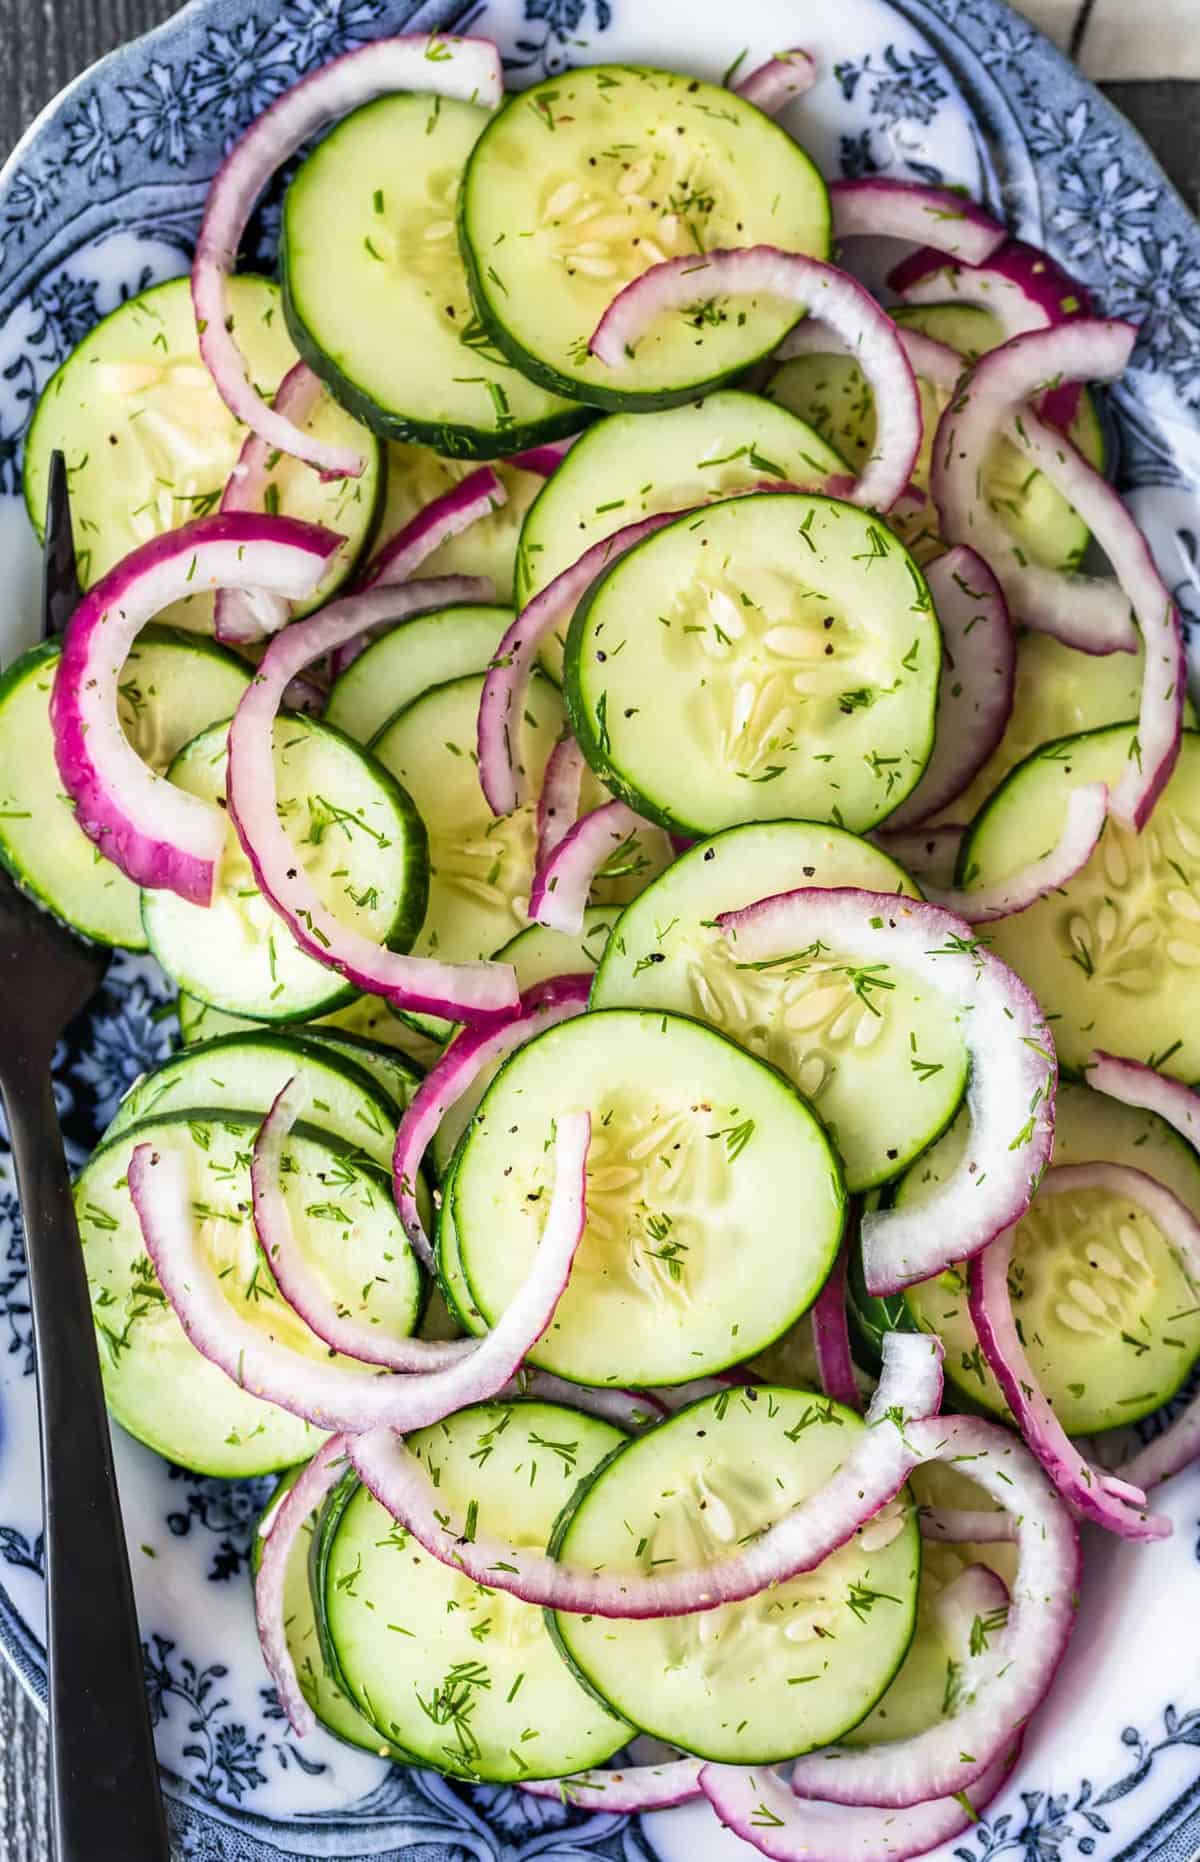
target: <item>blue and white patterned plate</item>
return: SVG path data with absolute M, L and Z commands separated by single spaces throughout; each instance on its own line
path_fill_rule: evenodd
M 821 81 L 791 112 L 791 125 L 832 175 L 881 172 L 964 184 L 1085 279 L 1104 308 L 1142 323 L 1135 366 L 1111 402 L 1121 446 L 1121 478 L 1187 616 L 1200 618 L 1200 232 L 1135 133 L 1038 34 L 997 0 L 631 0 L 486 0 L 462 17 L 502 44 L 514 83 L 597 57 L 660 62 L 717 78 L 745 48 L 749 63 L 796 42 L 817 55 Z M 210 1862 L 268 1862 L 271 1857 L 402 1857 L 407 1862 L 617 1862 L 735 1862 L 754 1853 L 718 1830 L 704 1806 L 634 1820 L 590 1816 L 507 1789 L 470 1789 L 379 1763 L 319 1735 L 297 1746 L 266 1684 L 253 1633 L 246 1563 L 253 1524 L 269 1482 L 230 1484 L 174 1470 L 116 1431 L 116 1448 L 154 1712 L 177 1854 Z M 409 23 L 447 24 L 455 0 L 247 0 L 194 0 L 171 23 L 108 58 L 58 97 L 28 133 L 0 177 L 0 645 L 6 659 L 35 633 L 36 554 L 18 492 L 22 438 L 41 384 L 81 335 L 126 294 L 185 268 L 206 183 L 232 134 L 291 82 L 335 53 Z M 1149 1549 L 1089 1542 L 1081 1622 L 1049 1706 L 1038 1716 L 1009 1791 L 943 1861 L 1094 1862 L 1191 1861 L 1200 1849 L 1200 1544 L 1200 1471 L 1163 1493 L 1176 1536 Z M 20 1226 L 6 1150 L 0 1147 L 0 1645 L 35 1697 L 44 1698 L 42 1555 L 32 1349 Z M 103 992 L 58 1053 L 58 1097 L 72 1162 L 81 1162 L 134 1076 L 166 1054 L 176 1033 L 168 992 L 148 961 L 117 957 Z M 277 212 L 268 201 L 253 235 L 268 262 Z

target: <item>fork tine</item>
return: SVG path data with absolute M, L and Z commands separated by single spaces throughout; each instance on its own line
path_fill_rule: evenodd
M 65 456 L 61 450 L 55 450 L 51 456 L 48 479 L 43 559 L 43 639 L 48 639 L 64 631 L 83 595 L 77 575 Z

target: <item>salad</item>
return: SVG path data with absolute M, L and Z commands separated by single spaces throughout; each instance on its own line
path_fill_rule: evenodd
M 180 1049 L 132 1087 L 75 1187 L 106 1393 L 115 1420 L 175 1463 L 210 1476 L 281 1475 L 255 1542 L 254 1605 L 265 1664 L 296 1736 L 324 1728 L 365 1751 L 622 1815 L 700 1799 L 749 1846 L 782 1862 L 903 1862 L 963 1833 L 1004 1787 L 1073 1632 L 1083 1525 L 1149 1543 L 1170 1532 L 1151 1490 L 1200 1456 L 1200 1403 L 1186 1391 L 1200 1345 L 1200 1020 L 1188 1010 L 1200 965 L 1200 760 L 1178 614 L 1134 519 L 1110 484 L 1101 391 L 1128 367 L 1137 330 L 1095 314 L 1081 286 L 960 193 L 882 178 L 827 183 L 776 116 L 816 75 L 800 48 L 718 84 L 644 66 L 585 66 L 506 97 L 494 45 L 436 34 L 390 37 L 345 54 L 276 99 L 233 145 L 210 187 L 191 275 L 135 294 L 81 340 L 43 391 L 25 451 L 25 497 L 39 531 L 55 453 L 65 456 L 82 598 L 69 624 L 0 679 L 0 859 L 33 897 L 89 940 L 152 954 L 179 992 Z M 236 269 L 258 196 L 292 160 L 276 281 Z M 881 241 L 893 245 L 887 289 L 867 289 Z M 1173 1405 L 1142 1447 L 1128 1427 Z

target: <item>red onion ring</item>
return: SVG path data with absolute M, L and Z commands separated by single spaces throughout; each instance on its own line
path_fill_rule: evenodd
M 392 586 L 407 581 L 422 562 L 446 541 L 459 535 L 481 519 L 491 515 L 507 501 L 507 491 L 492 466 L 483 465 L 424 506 L 388 540 L 369 563 L 359 583 L 359 592 L 380 586 Z
M 240 645 L 260 640 L 284 626 L 290 615 L 289 604 L 279 596 L 225 589 L 217 592 L 214 608 L 214 631 L 217 639 L 227 644 Z M 273 449 L 255 433 L 248 434 L 224 489 L 219 506 L 221 511 L 262 511 Z M 275 413 L 302 426 L 322 398 L 323 388 L 319 378 L 302 362 L 297 362 L 282 379 L 271 404 Z
M 300 862 L 284 825 L 279 821 L 272 739 L 273 725 L 288 683 L 309 664 L 380 621 L 470 598 L 478 587 L 471 577 L 442 577 L 347 597 L 274 637 L 234 715 L 229 732 L 227 796 L 229 813 L 262 893 L 285 923 L 302 949 L 364 991 L 382 995 L 398 1006 L 462 1021 L 513 1008 L 519 998 L 512 966 L 490 963 L 449 964 L 395 953 L 342 923 L 324 906 Z
M 950 190 L 883 176 L 833 181 L 829 188 L 835 241 L 857 236 L 888 237 L 915 243 L 951 256 L 970 266 L 982 265 L 1006 242 L 1006 230 L 972 200 Z
M 838 268 L 805 256 L 761 245 L 667 260 L 648 269 L 616 294 L 591 337 L 590 352 L 616 371 L 625 364 L 642 332 L 663 312 L 683 310 L 703 295 L 750 293 L 781 298 L 833 328 L 855 356 L 872 391 L 877 415 L 875 447 L 850 495 L 850 501 L 886 513 L 908 487 L 921 445 L 922 415 L 915 379 L 893 322 L 859 283 Z
M 50 705 L 56 760 L 64 788 L 75 802 L 77 826 L 137 885 L 171 890 L 198 906 L 211 904 L 225 845 L 225 818 L 219 809 L 155 774 L 129 744 L 118 718 L 118 684 L 122 665 L 142 626 L 171 602 L 206 589 L 236 587 L 298 597 L 310 594 L 342 539 L 331 531 L 290 519 L 247 514 L 213 514 L 153 538 L 126 556 L 81 600 L 66 629 Z
M 570 826 L 547 862 L 536 869 L 531 889 L 527 916 L 532 921 L 571 935 L 582 929 L 590 889 L 598 872 L 615 851 L 644 825 L 642 818 L 621 801 L 615 799 L 597 807 Z
M 1146 1512 L 1144 1492 L 1092 1465 L 1065 1433 L 1029 1362 L 1012 1307 L 1008 1282 L 1016 1231 L 1010 1228 L 971 1262 L 969 1273 L 969 1309 L 982 1349 L 1025 1440 L 1064 1497 L 1082 1517 L 1130 1540 L 1152 1540 L 1170 1535 L 1170 1521 Z M 1200 1225 L 1173 1193 L 1141 1171 L 1117 1163 L 1097 1162 L 1048 1170 L 1039 1191 L 1042 1196 L 1093 1188 L 1107 1190 L 1137 1205 L 1150 1216 L 1182 1256 L 1194 1278 L 1200 1278 Z
M 564 1405 L 603 1419 L 634 1434 L 661 1421 L 666 1412 L 663 1405 L 649 1392 L 582 1386 L 527 1365 L 499 1395 L 500 1400 L 508 1396 L 531 1398 Z
M 342 55 L 296 83 L 259 114 L 234 144 L 210 184 L 193 260 L 191 287 L 202 358 L 223 401 L 233 414 L 271 446 L 304 460 L 327 475 L 359 477 L 366 462 L 353 451 L 323 443 L 268 406 L 249 377 L 247 363 L 237 343 L 225 289 L 252 209 L 276 170 L 325 125 L 381 95 L 410 89 L 495 107 L 504 93 L 498 48 L 486 40 L 409 33 L 376 41 Z
M 566 454 L 582 435 L 573 434 L 559 440 L 545 442 L 508 457 L 505 463 L 512 467 L 545 478 L 552 477 Z
M 973 1543 L 984 1544 L 1015 1542 L 1018 1536 L 1017 1526 L 1009 1514 L 998 1511 L 923 1506 L 918 1509 L 920 1536 L 931 1543 L 969 1544 Z
M 1065 886 L 1088 862 L 1098 843 L 1108 815 L 1109 802 L 1108 789 L 1104 783 L 1090 783 L 1073 790 L 1069 796 L 1064 824 L 1058 841 L 1045 853 L 1003 881 L 975 889 L 941 889 L 929 884 L 924 887 L 927 898 L 958 914 L 972 924 L 992 922 L 1024 910 L 1049 893 Z
M 383 1506 L 436 1558 L 476 1582 L 549 1609 L 633 1620 L 690 1614 L 741 1601 L 820 1563 L 898 1494 L 915 1464 L 910 1419 L 934 1414 L 941 1396 L 941 1343 L 929 1335 L 890 1333 L 884 1338 L 882 1375 L 867 1416 L 867 1429 L 828 1483 L 748 1544 L 715 1563 L 668 1574 L 607 1574 L 561 1564 L 546 1553 L 477 1534 L 468 1538 L 462 1525 L 446 1517 L 445 1506 L 422 1464 L 390 1430 L 377 1429 L 353 1442 L 352 1461 L 360 1477 Z
M 918 784 L 890 818 L 890 826 L 908 827 L 938 814 L 964 791 L 998 745 L 1011 718 L 1015 680 L 1015 638 L 1002 590 L 984 560 L 973 550 L 959 545 L 928 565 L 925 574 L 943 636 L 944 658 L 932 755 Z
M 734 86 L 734 93 L 770 116 L 775 116 L 792 100 L 807 93 L 817 80 L 817 66 L 811 55 L 800 47 L 774 54 Z
M 1149 1111 L 1164 1120 L 1195 1149 L 1200 1150 L 1200 1092 L 1148 1065 L 1097 1049 L 1088 1060 L 1086 1071 L 1087 1083 L 1095 1089 L 1132 1107 Z
M 892 966 L 921 977 L 954 1008 L 972 1064 L 967 1100 L 971 1115 L 970 1141 L 958 1166 L 926 1202 L 864 1212 L 861 1223 L 863 1263 L 867 1289 L 872 1295 L 897 1292 L 977 1253 L 1025 1212 L 1052 1152 L 1057 1065 L 1051 1032 L 1032 994 L 1011 969 L 983 947 L 965 920 L 935 905 L 858 888 L 811 888 L 786 892 L 717 918 L 740 960 L 760 969 L 832 951 L 853 964 Z
M 254 1591 L 256 1624 L 262 1653 L 285 1718 L 297 1737 L 303 1738 L 316 1729 L 317 1719 L 302 1690 L 288 1642 L 285 1612 L 285 1582 L 292 1553 L 303 1526 L 347 1471 L 348 1436 L 335 1434 L 318 1451 L 275 1510 L 264 1543 Z
M 537 811 L 537 846 L 535 871 L 540 871 L 549 861 L 578 818 L 582 785 L 586 764 L 577 740 L 568 732 L 558 741 L 545 766 Z
M 135 1148 L 129 1167 L 130 1191 L 157 1278 L 191 1343 L 240 1387 L 321 1428 L 350 1432 L 408 1432 L 432 1425 L 463 1406 L 492 1399 L 512 1377 L 549 1324 L 565 1286 L 586 1221 L 586 1162 L 590 1136 L 589 1114 L 564 1113 L 556 1121 L 554 1187 L 542 1236 L 531 1272 L 497 1324 L 468 1355 L 439 1370 L 403 1376 L 307 1358 L 249 1321 L 225 1298 L 222 1283 L 196 1241 L 183 1154 L 144 1143 Z
M 847 1251 L 844 1243 L 832 1271 L 812 1308 L 813 1339 L 819 1375 L 823 1391 L 831 1400 L 856 1411 L 863 1408 L 850 1347 L 847 1314 Z
M 536 1033 L 585 1010 L 592 977 L 581 975 L 551 978 L 528 991 L 513 1014 L 463 1032 L 447 1048 L 422 1081 L 404 1113 L 397 1132 L 393 1156 L 393 1182 L 397 1207 L 411 1247 L 427 1268 L 434 1271 L 434 1253 L 422 1222 L 415 1192 L 422 1160 L 449 1107 L 459 1100 L 486 1066 L 507 1056 Z
M 635 1815 L 646 1811 L 666 1809 L 699 1797 L 701 1761 L 683 1757 L 659 1764 L 628 1767 L 617 1770 L 593 1770 L 557 1779 L 519 1781 L 521 1789 L 534 1796 L 554 1799 L 579 1809 L 615 1815 Z
M 1106 536 L 1117 531 L 1111 508 L 1119 512 L 1129 530 L 1138 535 L 1118 496 L 1056 429 L 1049 428 L 1023 404 L 1046 381 L 1114 380 L 1126 366 L 1137 333 L 1132 325 L 1110 321 L 1081 321 L 1017 337 L 982 356 L 971 368 L 939 423 L 933 446 L 931 488 L 946 541 L 971 545 L 987 560 L 1002 587 L 1015 620 L 1049 633 L 1067 644 L 1092 653 L 1136 650 L 1137 638 L 1128 611 L 1145 578 L 1139 561 L 1133 587 L 1121 586 L 1125 580 L 1066 573 L 1029 560 L 982 495 L 983 474 L 991 446 L 1000 432 L 1023 445 L 1031 428 L 1046 440 L 1035 461 L 1089 524 L 1097 516 L 1105 533 L 1097 538 L 1107 549 Z M 1123 529 L 1117 533 L 1117 549 L 1129 555 Z
M 965 826 L 948 823 L 895 830 L 887 827 L 875 830 L 871 838 L 903 866 L 922 887 L 949 892 L 952 888 L 957 859 L 966 830 Z

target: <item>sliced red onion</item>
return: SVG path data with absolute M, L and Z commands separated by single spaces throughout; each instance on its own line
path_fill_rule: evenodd
M 225 819 L 220 809 L 156 775 L 129 744 L 118 718 L 118 685 L 123 664 L 142 626 L 170 603 L 204 590 L 233 586 L 300 598 L 312 592 L 342 539 L 333 532 L 292 519 L 246 514 L 213 514 L 153 538 L 129 554 L 86 594 L 67 626 L 51 699 L 55 754 L 63 786 L 74 801 L 76 824 L 138 886 L 169 889 L 198 906 L 211 904 L 225 845 Z
M 263 592 L 224 589 L 217 592 L 214 608 L 214 630 L 217 639 L 227 644 L 240 645 L 261 640 L 285 625 L 290 615 L 290 604 L 279 596 Z M 223 491 L 220 510 L 262 512 L 274 449 L 254 432 L 248 434 Z M 322 383 L 304 362 L 298 362 L 283 378 L 272 401 L 273 412 L 302 426 L 317 406 L 323 392 Z
M 562 439 L 539 444 L 509 457 L 505 462 L 510 466 L 544 478 L 552 477 L 566 454 L 582 435 L 574 434 Z
M 581 931 L 591 885 L 604 864 L 643 824 L 642 819 L 623 802 L 615 799 L 596 808 L 570 826 L 547 862 L 535 871 L 527 914 L 532 921 L 572 935 Z
M 905 1809 L 971 1789 L 1010 1753 L 1050 1685 L 1070 1637 L 1078 1601 L 1079 1553 L 1076 1523 L 1028 1449 L 1004 1427 L 971 1418 L 945 1416 L 911 1425 L 905 1434 L 920 1459 L 958 1467 L 1010 1513 L 1017 1525 L 1018 1560 L 1006 1625 L 989 1639 L 974 1695 L 950 1716 L 918 1734 L 857 1749 L 831 1747 L 796 1760 L 791 1787 L 799 1795 L 849 1805 Z
M 184 1155 L 146 1143 L 137 1146 L 129 1164 L 129 1186 L 150 1257 L 161 1286 L 192 1344 L 242 1388 L 321 1428 L 351 1432 L 409 1432 L 434 1424 L 463 1406 L 492 1399 L 512 1377 L 549 1324 L 565 1286 L 586 1221 L 586 1164 L 590 1135 L 590 1115 L 565 1112 L 556 1120 L 554 1189 L 532 1270 L 504 1314 L 470 1354 L 439 1370 L 401 1376 L 304 1356 L 243 1316 L 225 1297 L 222 1283 L 196 1238 Z
M 898 1494 L 915 1464 L 909 1418 L 933 1415 L 941 1399 L 941 1341 L 927 1335 L 891 1333 L 884 1338 L 882 1375 L 867 1416 L 867 1429 L 828 1483 L 756 1538 L 715 1563 L 668 1573 L 606 1573 L 562 1564 L 542 1551 L 475 1533 L 446 1515 L 444 1495 L 439 1495 L 422 1463 L 389 1430 L 377 1429 L 352 1444 L 353 1465 L 376 1498 L 436 1558 L 484 1586 L 509 1593 L 526 1602 L 561 1611 L 635 1620 L 690 1614 L 741 1601 L 820 1563 Z
M 440 1369 L 474 1353 L 479 1343 L 476 1339 L 439 1341 L 408 1337 L 392 1339 L 368 1321 L 343 1313 L 329 1293 L 318 1269 L 307 1260 L 298 1244 L 285 1198 L 283 1162 L 286 1144 L 297 1121 L 303 1117 L 309 1097 L 300 1079 L 292 1078 L 278 1093 L 256 1136 L 251 1169 L 253 1218 L 258 1238 L 280 1294 L 314 1334 L 334 1350 L 358 1362 L 398 1372 L 418 1372 Z
M 380 586 L 394 586 L 408 580 L 420 564 L 446 541 L 461 534 L 507 502 L 507 490 L 492 467 L 486 465 L 469 474 L 451 488 L 426 504 L 384 545 L 368 565 L 359 583 L 360 592 Z
M 534 1796 L 554 1799 L 578 1809 L 614 1815 L 634 1815 L 648 1811 L 666 1809 L 699 1797 L 701 1761 L 683 1757 L 676 1760 L 610 1770 L 593 1770 L 557 1779 L 521 1781 L 521 1789 Z
M 970 1136 L 959 1165 L 926 1201 L 864 1212 L 861 1223 L 863 1263 L 868 1292 L 877 1295 L 899 1291 L 977 1253 L 1025 1212 L 1052 1152 L 1057 1065 L 1051 1032 L 1033 995 L 1011 969 L 981 944 L 966 921 L 938 906 L 894 895 L 849 888 L 813 888 L 786 892 L 717 918 L 740 963 L 785 974 L 790 967 L 833 952 L 851 968 L 861 965 L 888 968 L 919 977 L 945 999 L 949 1010 L 957 1016 L 971 1065 L 967 1102 L 971 1113 Z
M 850 1347 L 847 1314 L 847 1253 L 844 1243 L 831 1273 L 812 1308 L 813 1339 L 819 1376 L 824 1394 L 832 1400 L 854 1410 L 862 1410 L 862 1403 Z
M 901 830 L 879 829 L 870 837 L 905 868 L 922 887 L 947 892 L 952 888 L 959 853 L 966 828 L 956 824 L 938 824 Z
M 668 260 L 653 266 L 617 293 L 593 333 L 589 349 L 601 361 L 618 371 L 632 355 L 639 336 L 662 313 L 684 310 L 704 296 L 752 294 L 777 297 L 829 325 L 854 354 L 871 389 L 876 407 L 875 445 L 850 498 L 853 503 L 886 512 L 903 493 L 912 476 L 922 438 L 922 414 L 915 379 L 893 322 L 858 282 L 835 267 L 809 257 L 762 245 Z
M 1200 1456 L 1200 1396 L 1194 1396 L 1182 1412 L 1153 1439 L 1142 1447 L 1120 1467 L 1120 1475 L 1141 1491 L 1149 1490 L 1191 1466 Z
M 661 1421 L 667 1411 L 651 1392 L 612 1389 L 578 1385 L 541 1370 L 526 1365 L 513 1380 L 510 1387 L 499 1394 L 524 1397 L 565 1405 L 610 1422 L 630 1432 L 638 1432 Z
M 1008 1230 L 971 1263 L 969 1304 L 972 1320 L 984 1352 L 1022 1434 L 1063 1495 L 1081 1516 L 1130 1540 L 1150 1540 L 1170 1535 L 1170 1521 L 1146 1512 L 1144 1492 L 1132 1486 L 1127 1468 L 1115 1479 L 1089 1462 L 1066 1434 L 1029 1363 L 1011 1302 L 1008 1280 L 1016 1232 Z M 1193 1280 L 1200 1281 L 1200 1223 L 1170 1190 L 1142 1171 L 1118 1163 L 1096 1162 L 1050 1169 L 1040 1188 L 1041 1197 L 1097 1188 L 1126 1200 L 1149 1215 L 1179 1256 Z
M 329 696 L 328 689 L 316 679 L 305 673 L 291 680 L 284 694 L 284 704 L 286 708 L 314 717 L 321 717 Z
M 953 392 L 968 366 L 963 357 L 948 345 L 917 330 L 896 325 L 896 334 L 915 375 L 945 393 Z M 853 356 L 853 348 L 818 318 L 809 317 L 796 324 L 774 353 L 779 361 L 813 355 Z M 854 480 L 837 475 L 826 482 L 825 493 L 831 496 L 844 497 L 854 484 Z M 924 495 L 911 481 L 902 496 L 911 499 L 923 499 Z
M 592 979 L 587 975 L 551 978 L 528 991 L 513 1014 L 461 1033 L 448 1047 L 426 1075 L 403 1114 L 396 1136 L 393 1158 L 393 1184 L 398 1210 L 411 1247 L 428 1269 L 434 1270 L 433 1250 L 420 1215 L 415 1191 L 423 1158 L 448 1109 L 460 1099 L 485 1067 L 507 1056 L 536 1033 L 585 1010 Z
M 1045 441 L 1034 460 L 1089 524 L 1098 517 L 1105 534 L 1097 538 L 1107 548 L 1106 535 L 1118 531 L 1112 517 L 1114 506 L 1136 538 L 1138 534 L 1117 495 L 1058 431 L 1048 427 L 1024 405 L 1047 381 L 1113 380 L 1125 369 L 1136 337 L 1134 326 L 1114 321 L 1083 321 L 1017 337 L 979 357 L 940 420 L 932 452 L 931 489 L 946 542 L 972 545 L 989 563 L 1003 589 L 1014 619 L 1046 632 L 1085 652 L 1135 651 L 1138 637 L 1128 610 L 1144 584 L 1144 565 L 1138 560 L 1133 587 L 1122 587 L 1124 579 L 1070 574 L 1031 560 L 988 503 L 983 489 L 987 462 L 994 441 L 1002 434 L 1024 445 L 1032 429 Z M 1118 549 L 1125 541 L 1123 531 L 1117 533 Z
M 890 826 L 907 827 L 941 813 L 967 787 L 1000 742 L 1011 716 L 1015 681 L 1015 637 L 1001 587 L 979 554 L 960 545 L 928 565 L 925 574 L 942 634 L 944 654 L 933 751 L 919 783 L 890 818 Z
M 477 746 L 481 787 L 494 815 L 510 815 L 525 798 L 525 778 L 519 755 L 519 734 L 526 687 L 542 643 L 554 630 L 568 623 L 584 593 L 604 570 L 648 536 L 686 513 L 675 511 L 654 514 L 623 527 L 590 547 L 572 566 L 562 572 L 527 604 L 500 641 L 486 676 L 479 709 Z
M 1090 783 L 1071 791 L 1059 840 L 1048 851 L 1006 879 L 978 889 L 940 889 L 928 884 L 923 888 L 930 899 L 975 924 L 989 923 L 1024 910 L 1049 893 L 1062 888 L 1086 865 L 1098 843 L 1107 818 L 1109 804 L 1108 789 L 1104 783 Z
M 586 764 L 577 740 L 568 732 L 559 740 L 546 763 L 538 804 L 536 870 L 544 868 L 578 819 L 582 785 Z
M 969 1544 L 990 1544 L 1016 1541 L 1018 1535 L 1017 1524 L 1007 1512 L 983 1509 L 975 1510 L 922 1505 L 919 1509 L 919 1527 L 922 1538 L 932 1543 Z
M 1165 1121 L 1196 1149 L 1200 1151 L 1200 1092 L 1148 1065 L 1096 1049 L 1087 1064 L 1087 1083 L 1095 1089 L 1132 1107 L 1149 1111 Z
M 255 1617 L 261 1649 L 285 1718 L 298 1738 L 315 1731 L 317 1719 L 302 1691 L 288 1641 L 285 1608 L 285 1587 L 291 1556 L 305 1523 L 347 1471 L 348 1437 L 335 1434 L 320 1449 L 272 1513 L 255 1582 Z
M 835 241 L 857 236 L 890 237 L 932 248 L 972 266 L 982 265 L 1006 241 L 1006 230 L 972 200 L 952 191 L 915 182 L 874 175 L 866 178 L 834 181 L 829 186 Z
M 816 82 L 817 68 L 812 56 L 802 48 L 793 48 L 773 55 L 734 86 L 735 94 L 753 104 L 767 115 L 775 116 L 792 100 L 807 93 Z
M 705 1764 L 699 1774 L 700 1786 L 723 1826 L 775 1862 L 907 1862 L 968 1831 L 1003 1785 L 1015 1762 L 1015 1749 L 985 1770 L 967 1793 L 933 1799 L 903 1810 L 857 1807 L 796 1798 L 775 1769 Z
M 409 33 L 379 40 L 337 57 L 297 83 L 256 116 L 235 143 L 210 184 L 192 266 L 192 297 L 202 358 L 229 410 L 269 444 L 335 477 L 360 476 L 366 462 L 354 451 L 322 442 L 267 404 L 250 378 L 247 362 L 238 344 L 226 288 L 252 208 L 277 169 L 330 122 L 382 95 L 398 91 L 428 92 L 494 108 L 503 96 L 503 79 L 499 51 L 487 40 Z
M 306 620 L 292 624 L 273 639 L 237 709 L 230 727 L 227 787 L 228 811 L 262 894 L 281 917 L 302 949 L 365 992 L 382 995 L 398 1006 L 460 1021 L 515 1008 L 519 994 L 512 966 L 485 962 L 454 965 L 395 953 L 341 922 L 321 901 L 278 814 L 272 727 L 289 682 L 311 663 L 378 622 L 472 598 L 478 586 L 472 577 L 441 577 L 347 597 Z

